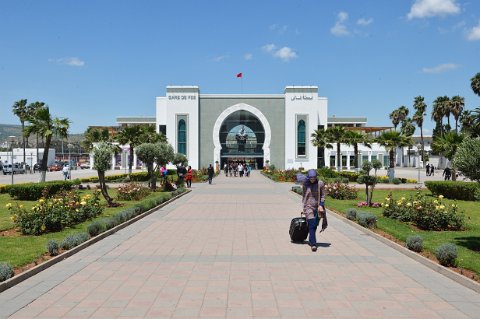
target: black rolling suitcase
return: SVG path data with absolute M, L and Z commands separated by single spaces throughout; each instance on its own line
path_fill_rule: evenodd
M 290 236 L 292 242 L 302 242 L 307 238 L 308 234 L 308 225 L 305 217 L 296 217 L 291 220 L 290 228 L 289 232 Z

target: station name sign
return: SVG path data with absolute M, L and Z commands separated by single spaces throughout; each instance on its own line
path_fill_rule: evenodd
M 180 94 L 169 94 L 168 96 L 168 100 L 186 101 L 189 100 L 196 100 L 197 98 L 197 96 L 196 95 Z
M 296 95 L 291 97 L 291 101 L 302 100 L 313 100 L 313 96 L 301 95 Z

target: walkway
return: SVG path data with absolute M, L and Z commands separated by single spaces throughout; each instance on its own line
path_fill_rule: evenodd
M 435 272 L 330 215 L 329 228 L 319 236 L 320 248 L 313 254 L 307 245 L 291 244 L 288 234 L 289 220 L 300 212 L 300 201 L 296 194 L 288 192 L 288 184 L 276 184 L 254 172 L 250 178 L 216 178 L 213 185 L 197 184 L 191 193 L 134 224 L 0 294 L 0 318 L 99 318 L 300 318 L 478 318 L 480 313 L 480 295 Z

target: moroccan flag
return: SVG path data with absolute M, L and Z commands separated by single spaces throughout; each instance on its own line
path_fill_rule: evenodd
M 239 73 L 235 76 L 238 78 L 242 78 L 243 74 L 241 73 Z

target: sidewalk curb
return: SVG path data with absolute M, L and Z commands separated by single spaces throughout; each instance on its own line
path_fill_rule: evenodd
M 186 191 L 151 209 L 139 215 L 96 236 L 77 246 L 34 267 L 11 278 L 5 281 L 0 283 L 0 293 L 16 285 L 63 260 L 64 260 L 82 250 L 113 234 L 122 229 L 151 214 L 161 208 L 191 192 L 191 189 L 186 189 Z
M 332 210 L 329 210 L 329 212 L 333 212 L 335 217 L 355 228 L 385 244 L 390 247 L 407 256 L 435 271 L 464 286 L 480 294 L 480 284 L 475 281 L 468 278 L 434 262 L 427 258 L 410 250 L 405 247 L 398 244 L 346 218 Z M 302 196 L 297 193 L 290 191 L 298 196 Z

